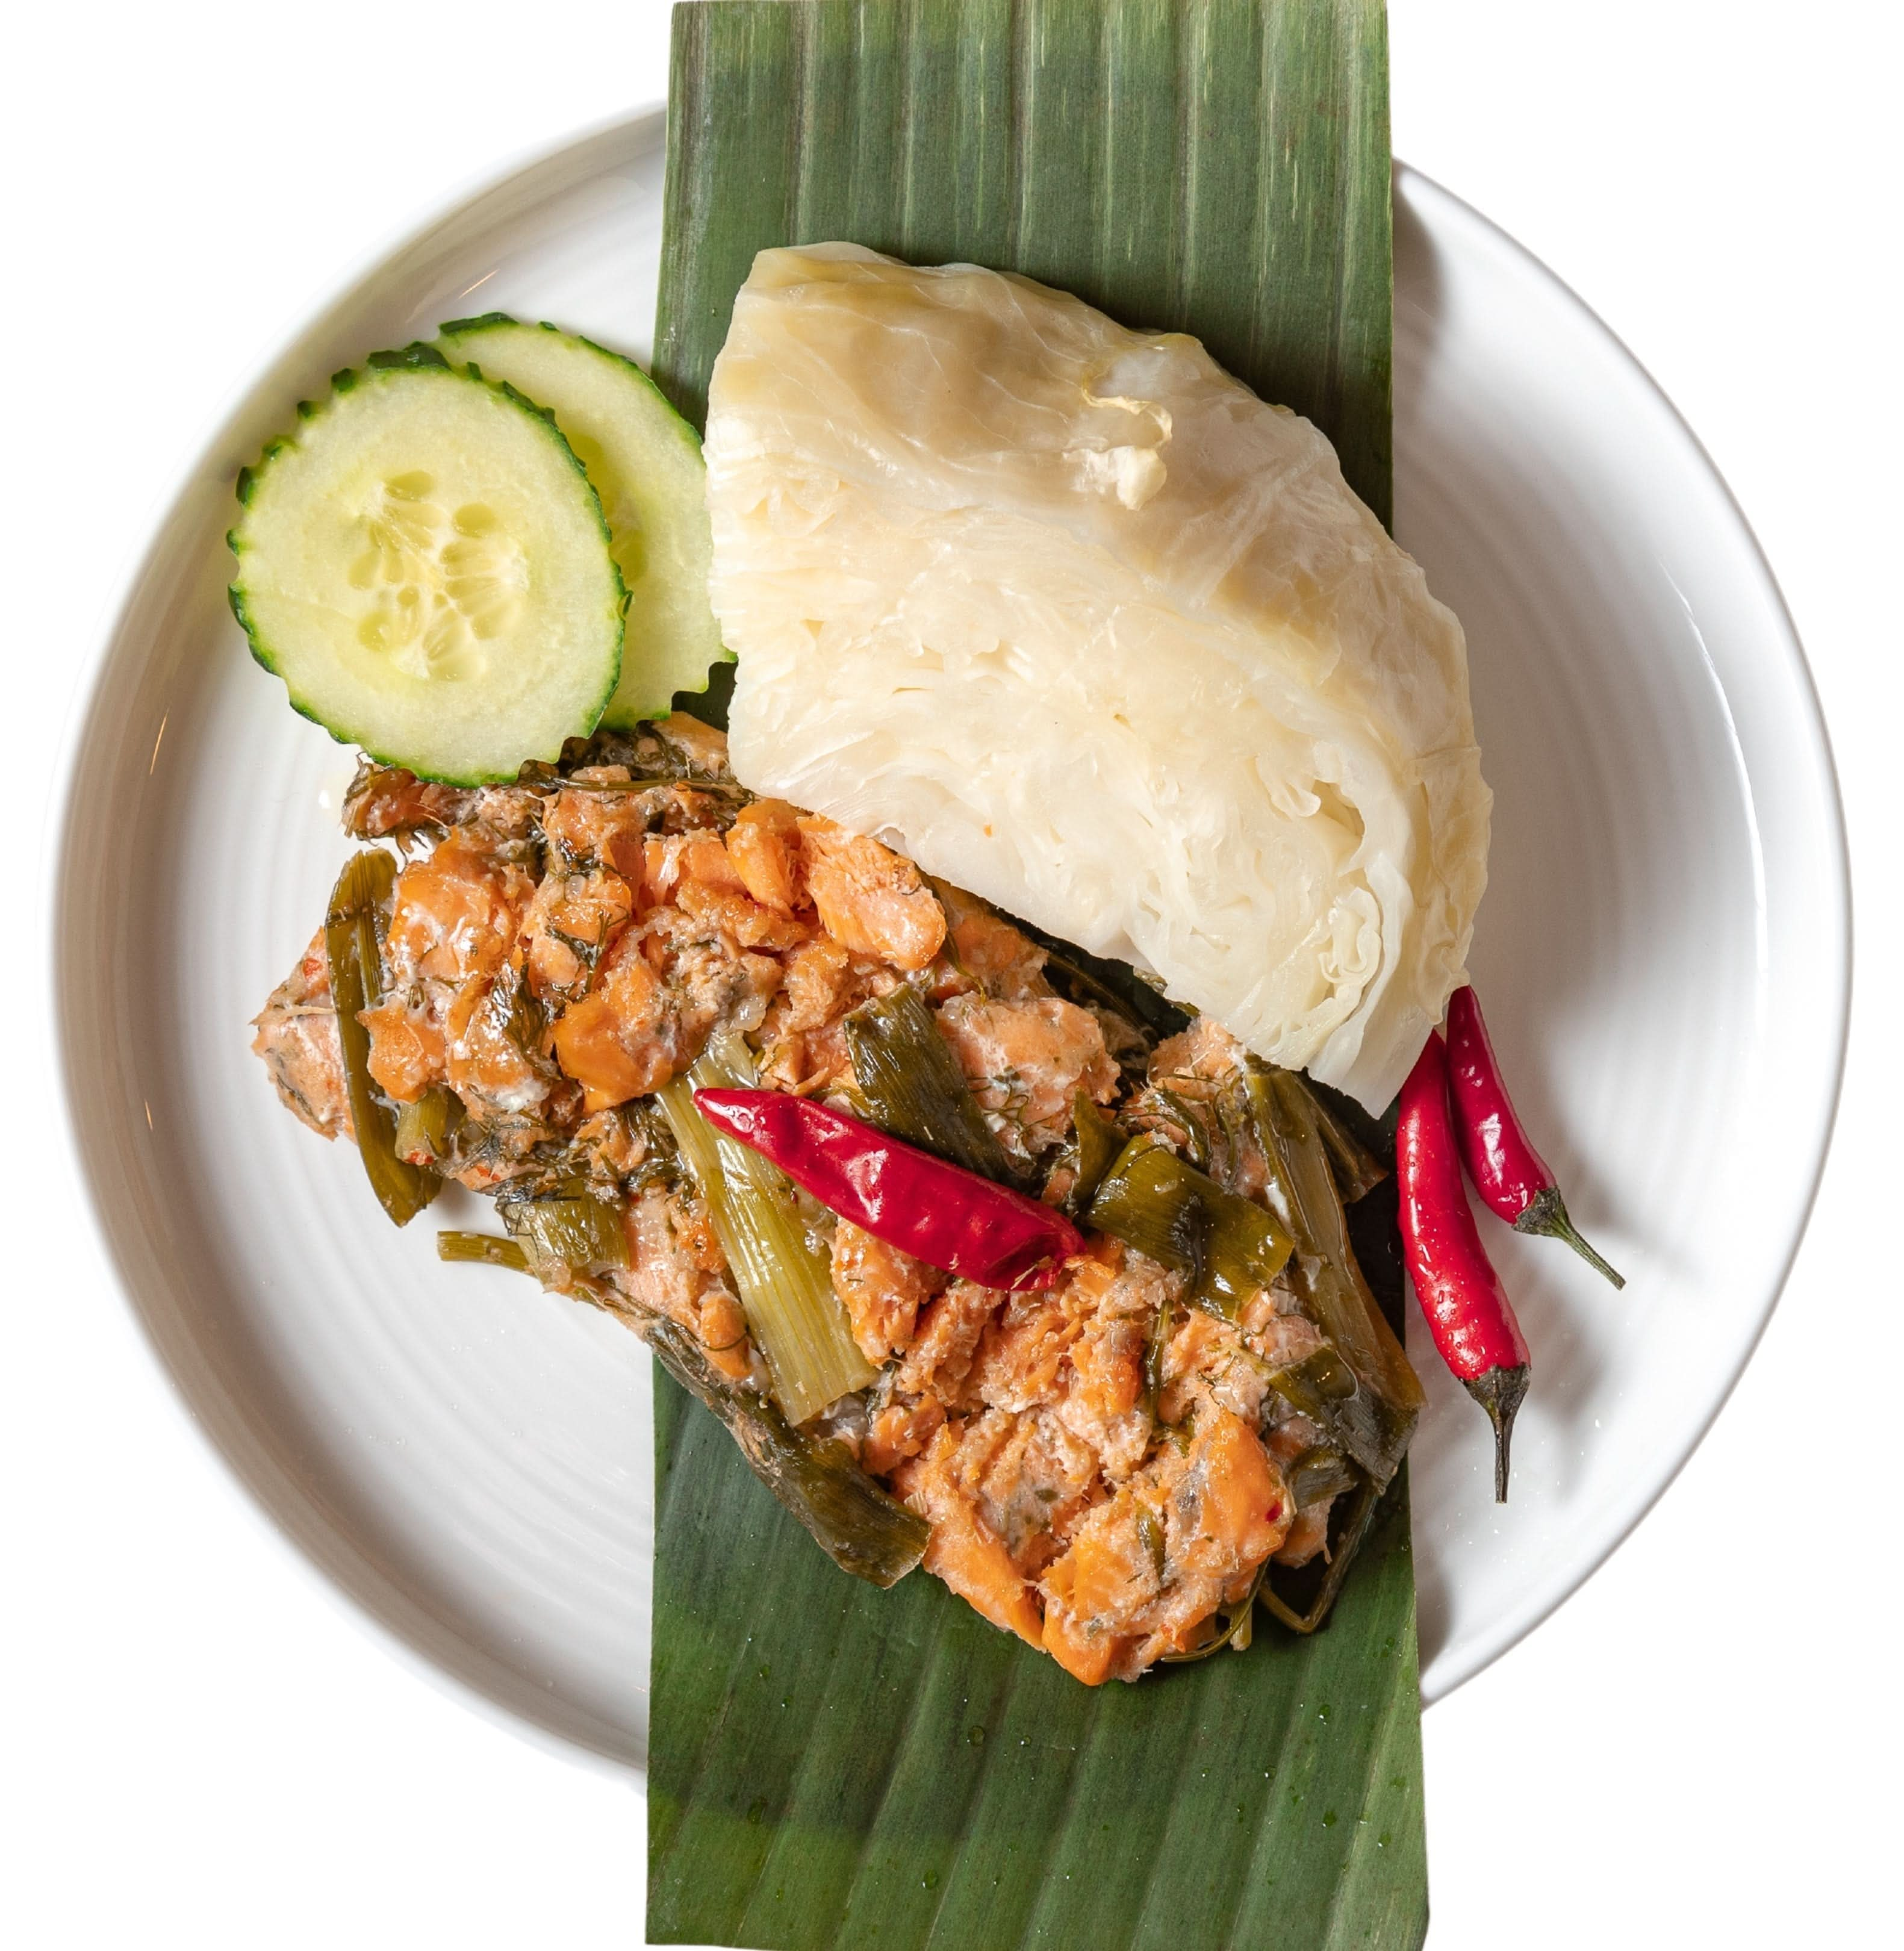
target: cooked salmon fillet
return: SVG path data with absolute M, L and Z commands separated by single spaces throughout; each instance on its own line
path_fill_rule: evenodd
M 1059 990 L 1044 949 L 972 897 L 932 882 L 882 843 L 736 785 L 719 733 L 680 718 L 594 743 L 561 768 L 532 767 L 513 785 L 453 791 L 367 763 L 345 804 L 350 832 L 404 851 L 382 929 L 382 1001 L 365 1012 L 370 1079 L 395 1108 L 451 1093 L 458 1118 L 434 1165 L 482 1193 L 578 1182 L 622 1210 L 629 1265 L 597 1282 L 545 1280 L 611 1306 L 638 1331 L 664 1319 L 690 1334 L 723 1376 L 763 1391 L 769 1383 L 710 1215 L 652 1103 L 722 1030 L 743 1035 L 766 1084 L 859 1110 L 846 1021 L 854 1010 L 909 985 L 925 1003 L 984 1119 L 1025 1182 L 1056 1203 L 1076 1175 L 1073 1108 L 1081 1097 L 1159 1138 L 1249 1198 L 1264 1193 L 1263 1156 L 1220 1110 L 1244 1053 L 1207 1019 L 1162 1043 L 1099 991 Z M 1296 1563 L 1323 1548 L 1334 1488 L 1300 1508 L 1288 1473 L 1321 1434 L 1263 1380 L 1322 1345 L 1280 1279 L 1224 1321 L 1190 1306 L 1183 1278 L 1117 1241 L 1095 1234 L 1050 1289 L 1009 1294 L 950 1275 L 816 1208 L 844 1319 L 877 1379 L 828 1413 L 827 1428 L 931 1526 L 925 1566 L 994 1625 L 1044 1650 L 1083 1683 L 1134 1678 L 1159 1659 L 1197 1648 L 1219 1610 L 1244 1600 L 1268 1559 Z M 258 1018 L 255 1046 L 288 1107 L 322 1136 L 351 1135 L 341 1053 L 320 932 Z

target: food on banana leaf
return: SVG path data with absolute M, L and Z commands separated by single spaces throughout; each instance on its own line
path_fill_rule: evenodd
M 1461 626 L 1344 480 L 1334 450 L 1310 423 L 1256 398 L 1187 336 L 1130 332 L 1069 295 L 972 265 L 917 269 L 847 242 L 762 251 L 740 293 L 710 385 L 706 454 L 714 542 L 712 604 L 739 667 L 731 719 L 735 772 L 747 785 L 904 848 L 920 866 L 1095 954 L 1131 962 L 1274 1065 L 1309 1072 L 1378 1112 L 1393 1095 L 1459 983 L 1485 879 L 1490 798 L 1478 766 Z
M 451 1178 L 495 1200 L 500 1231 L 444 1235 L 443 1257 L 520 1272 L 623 1319 L 727 1425 L 754 1469 L 842 1567 L 884 1585 L 922 1562 L 990 1621 L 1047 1652 L 1082 1682 L 1135 1678 L 1153 1664 L 1247 1645 L 1256 1600 L 1302 1631 L 1319 1622 L 1413 1424 L 1419 1398 L 1400 1349 L 1368 1335 L 1335 1188 L 1376 1168 L 1337 1146 L 1298 1079 L 1274 1076 L 1268 1117 L 1262 1065 L 1207 1016 L 1169 1035 L 973 896 L 935 882 L 883 842 L 736 782 L 719 733 L 679 716 L 596 737 L 501 785 L 454 790 L 367 762 L 345 802 L 346 829 L 365 844 L 340 883 L 327 957 L 323 931 L 258 1019 L 257 1047 L 287 1107 L 323 1136 L 354 1134 L 399 1220 Z M 907 1238 L 954 1237 L 960 1202 L 1045 1200 L 1067 1256 L 1019 1292 L 955 1278 L 819 1203 L 701 1118 L 692 1094 L 707 1085 L 788 1093 L 835 1111 L 925 1159 L 939 1210 Z M 1284 1600 L 1278 1579 L 1328 1552 L 1323 1598 Z

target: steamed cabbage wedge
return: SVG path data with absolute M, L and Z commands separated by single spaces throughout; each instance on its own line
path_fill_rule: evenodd
M 745 783 L 890 839 L 932 871 L 1100 954 L 1130 960 L 1278 1065 L 1306 1069 L 1378 1110 L 1392 1096 L 1459 983 L 1484 882 L 1491 797 L 1479 773 L 1461 626 L 1344 480 L 1333 448 L 1310 423 L 1256 398 L 1187 336 L 1132 332 L 1069 295 L 971 265 L 920 270 L 847 243 L 762 251 L 740 295 L 710 387 L 706 454 L 714 542 L 712 603 L 739 669 L 731 718 L 732 764 Z

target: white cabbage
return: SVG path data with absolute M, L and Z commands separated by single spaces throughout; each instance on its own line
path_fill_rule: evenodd
M 1478 769 L 1461 626 L 1345 483 L 1330 444 L 1306 420 L 1257 400 L 1186 336 L 1132 333 L 1069 295 L 975 267 L 917 270 L 848 244 L 764 251 L 756 260 L 712 377 L 706 451 L 714 544 L 713 605 L 738 664 L 730 753 L 741 779 L 901 847 L 928 869 L 1098 954 L 1130 960 L 1276 1063 L 1304 1069 L 1377 1108 L 1393 1094 L 1459 982 L 1484 881 L 1491 798 Z

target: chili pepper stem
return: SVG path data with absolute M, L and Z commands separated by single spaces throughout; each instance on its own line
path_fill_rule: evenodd
M 1512 1367 L 1494 1367 L 1472 1379 L 1464 1379 L 1464 1387 L 1488 1414 L 1495 1437 L 1495 1487 L 1497 1503 L 1507 1502 L 1511 1437 L 1514 1421 L 1528 1388 L 1530 1368 L 1523 1365 Z
M 1557 1187 L 1549 1187 L 1538 1192 L 1513 1223 L 1515 1231 L 1564 1241 L 1618 1289 L 1624 1289 L 1625 1278 L 1598 1253 L 1573 1226 Z

